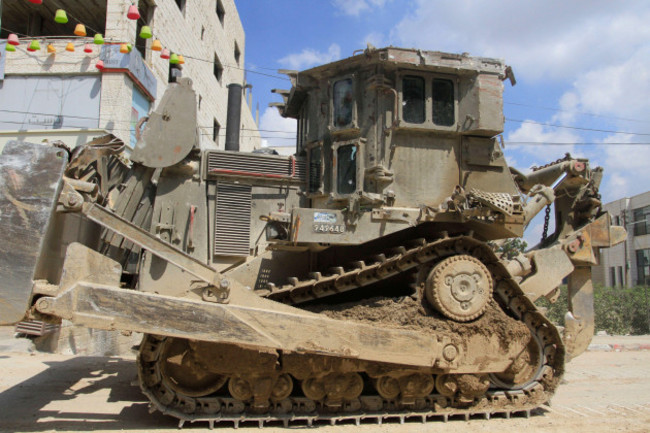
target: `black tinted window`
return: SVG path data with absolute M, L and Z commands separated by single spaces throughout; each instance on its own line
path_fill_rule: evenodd
M 334 118 L 334 127 L 345 127 L 352 123 L 353 98 L 352 79 L 348 78 L 349 79 L 340 80 L 335 83 L 333 88 Z
M 425 82 L 423 78 L 414 76 L 407 76 L 403 78 L 402 87 L 402 94 L 403 98 L 402 103 L 402 116 L 404 121 L 411 123 L 424 123 L 425 119 Z
M 355 192 L 356 188 L 356 157 L 357 149 L 355 145 L 346 145 L 338 148 L 337 155 L 337 190 L 339 194 L 349 194 Z
M 433 123 L 440 126 L 451 126 L 455 123 L 454 108 L 454 90 L 452 81 L 441 79 L 434 79 L 433 82 L 432 94 L 433 100 Z

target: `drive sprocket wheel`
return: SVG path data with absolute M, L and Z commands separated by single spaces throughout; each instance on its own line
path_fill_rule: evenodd
M 493 285 L 493 279 L 487 267 L 477 259 L 468 255 L 454 255 L 443 260 L 433 267 L 426 280 L 424 291 L 426 298 L 433 307 L 448 318 L 461 322 L 468 322 L 481 316 L 485 310 L 492 295 Z

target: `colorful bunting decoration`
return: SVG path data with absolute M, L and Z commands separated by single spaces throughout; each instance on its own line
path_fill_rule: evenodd
M 74 34 L 77 36 L 84 37 L 87 35 L 85 25 L 84 25 L 80 23 L 75 26 Z
M 27 49 L 28 51 L 32 52 L 40 50 L 40 44 L 38 40 L 34 39 L 30 42 L 30 43 Z
M 58 9 L 55 13 L 55 19 L 54 17 L 55 22 L 62 24 L 66 24 L 68 21 L 68 19 L 66 11 L 61 9 Z
M 132 20 L 138 20 L 141 16 L 136 5 L 135 7 L 135 4 L 132 4 L 129 8 L 128 10 L 127 17 L 128 18 Z

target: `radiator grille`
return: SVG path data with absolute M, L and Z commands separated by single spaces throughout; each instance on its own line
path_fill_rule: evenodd
M 241 185 L 218 182 L 217 187 L 214 253 L 216 255 L 249 255 L 250 235 L 251 201 L 252 188 L 248 185 Z
M 292 177 L 299 181 L 305 180 L 306 169 L 304 160 L 296 160 L 294 169 L 294 159 L 281 156 L 259 154 L 217 151 L 208 153 L 208 173 L 212 172 L 216 170 L 222 172 L 229 172 L 232 174 L 240 174 L 263 175 L 275 177 L 284 177 L 288 178 Z

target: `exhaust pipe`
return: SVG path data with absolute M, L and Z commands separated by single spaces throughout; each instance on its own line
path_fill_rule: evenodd
M 239 151 L 240 137 L 241 108 L 242 102 L 242 85 L 233 83 L 228 86 L 228 95 L 227 116 L 226 133 L 225 150 L 235 151 Z

